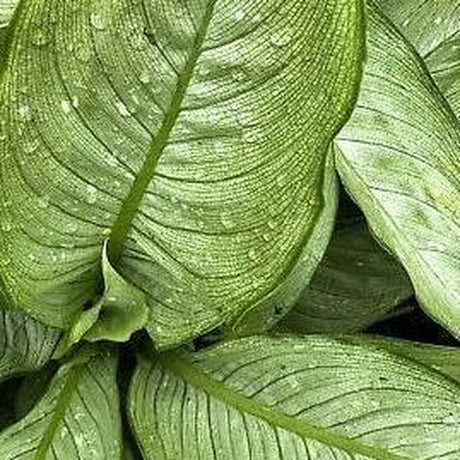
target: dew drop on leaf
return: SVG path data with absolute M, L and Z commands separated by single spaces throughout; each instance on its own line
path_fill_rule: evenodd
M 283 30 L 285 31 L 278 31 L 273 33 L 270 38 L 270 42 L 275 46 L 277 47 L 281 47 L 285 46 L 291 41 L 292 37 L 291 33 L 287 31 Z
M 119 113 L 122 117 L 129 117 L 132 115 L 131 113 L 123 102 L 120 101 L 116 103 L 116 106 Z
M 64 113 L 70 113 L 72 109 L 72 107 L 71 103 L 67 100 L 62 100 L 61 103 L 61 107 Z
M 105 22 L 103 18 L 98 14 L 96 13 L 92 13 L 90 16 L 90 22 L 93 27 L 98 30 L 104 30 L 105 28 Z

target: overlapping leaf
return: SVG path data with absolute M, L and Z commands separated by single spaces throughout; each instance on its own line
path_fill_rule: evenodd
M 1 88 L 1 208 L 0 258 L 9 257 L 1 270 L 9 298 L 29 313 L 51 325 L 67 328 L 85 303 L 94 305 L 100 292 L 100 261 L 104 241 L 109 237 L 109 258 L 121 275 L 147 293 L 151 313 L 150 332 L 159 346 L 173 345 L 225 322 L 230 323 L 250 309 L 258 317 L 261 304 L 273 308 L 270 295 L 305 257 L 296 274 L 305 285 L 324 251 L 332 218 L 320 218 L 322 208 L 334 209 L 333 172 L 324 166 L 328 144 L 349 115 L 360 79 L 363 44 L 364 17 L 360 0 L 334 0 L 307 2 L 268 0 L 175 2 L 171 0 L 130 2 L 36 0 L 24 3 L 17 21 Z
M 299 302 L 283 321 L 282 326 L 297 332 L 349 332 L 364 329 L 412 295 L 412 287 L 406 274 L 400 265 L 377 244 L 363 222 L 343 225 L 336 230 L 325 256 L 313 278 L 310 286 L 305 289 Z
M 336 156 L 339 172 L 346 186 L 363 210 L 373 231 L 385 246 L 397 255 L 409 274 L 420 302 L 427 312 L 456 335 L 460 335 L 460 207 L 460 126 L 454 114 L 434 84 L 420 58 L 399 32 L 376 8 L 371 6 L 369 10 L 368 59 L 358 104 L 350 121 L 338 137 L 339 152 Z
M 57 330 L 43 325 L 37 321 L 28 317 L 20 311 L 4 310 L 0 309 L 0 381 L 12 375 L 35 370 L 46 364 L 53 354 L 59 340 L 60 334 Z
M 84 460 L 98 460 L 117 459 L 121 457 L 121 434 L 118 395 L 116 385 L 116 358 L 112 356 L 100 356 L 84 362 L 75 361 L 64 365 L 51 383 L 48 390 L 35 407 L 21 420 L 8 428 L 0 434 L 0 459 L 5 460 L 43 460 L 47 459 Z
M 456 0 L 436 1 L 414 0 L 407 0 L 403 2 L 396 0 L 379 0 L 379 5 L 384 13 L 394 22 L 405 36 L 416 48 L 425 61 L 432 76 L 457 115 L 460 119 L 460 3 Z
M 438 459 L 455 460 L 460 454 L 460 384 L 422 362 L 403 357 L 377 345 L 376 341 L 336 339 L 319 336 L 304 337 L 254 338 L 225 343 L 195 354 L 176 355 L 172 353 L 158 356 L 153 362 L 143 362 L 136 371 L 130 395 L 130 413 L 145 459 L 225 459 L 248 458 L 265 460 L 306 458 L 331 459 L 366 459 L 393 460 Z

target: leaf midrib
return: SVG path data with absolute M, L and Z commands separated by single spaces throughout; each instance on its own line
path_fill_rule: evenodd
M 200 26 L 197 32 L 191 53 L 177 81 L 176 88 L 168 111 L 156 136 L 152 139 L 148 153 L 143 165 L 123 203 L 113 227 L 109 238 L 108 251 L 110 260 L 115 266 L 120 261 L 124 243 L 141 202 L 155 173 L 159 159 L 168 141 L 171 132 L 175 125 L 180 112 L 182 103 L 192 78 L 194 69 L 201 53 L 203 44 L 207 34 L 217 0 L 210 0 L 208 4 Z
M 79 381 L 83 374 L 85 363 L 76 366 L 70 369 L 63 388 L 57 400 L 53 417 L 48 425 L 35 454 L 34 460 L 45 460 L 48 455 L 50 447 L 54 439 L 57 430 L 60 423 L 64 419 L 75 391 L 78 385 Z
M 326 445 L 335 447 L 352 454 L 368 456 L 377 460 L 414 460 L 410 457 L 392 453 L 383 448 L 372 446 L 322 427 L 306 422 L 273 407 L 266 406 L 260 400 L 248 398 L 204 372 L 196 365 L 174 352 L 167 352 L 156 356 L 161 365 L 192 386 L 200 389 L 210 396 L 239 411 L 263 420 L 275 428 L 280 428 L 300 436 L 305 439 L 313 439 Z

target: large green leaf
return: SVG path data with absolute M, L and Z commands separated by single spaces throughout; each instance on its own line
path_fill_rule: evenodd
M 406 37 L 416 48 L 424 59 L 432 76 L 449 102 L 456 114 L 460 119 L 460 5 L 458 0 L 434 0 L 430 1 L 422 0 L 379 0 L 379 4 L 383 11 L 399 28 Z
M 460 207 L 460 126 L 454 114 L 430 78 L 419 56 L 390 22 L 372 7 L 369 12 L 368 55 L 364 78 L 357 107 L 350 121 L 338 136 L 337 166 L 344 183 L 364 212 L 374 233 L 384 245 L 397 255 L 409 274 L 420 302 L 427 312 L 456 335 L 460 335 Z
M 146 460 L 155 459 L 245 459 L 262 460 L 311 458 L 324 460 L 333 459 L 372 459 L 387 460 L 436 459 L 455 460 L 460 456 L 460 385 L 430 367 L 380 348 L 363 340 L 355 344 L 323 336 L 307 336 L 303 338 L 291 337 L 268 338 L 258 337 L 229 342 L 195 354 L 178 355 L 173 353 L 158 355 L 153 362 L 144 361 L 138 366 L 131 389 L 129 409 L 132 423 Z
M 197 1 L 179 2 L 172 0 L 132 2 L 29 0 L 21 7 L 2 80 L 0 112 L 2 143 L 0 153 L 0 219 L 3 223 L 0 241 L 1 274 L 12 302 L 50 325 L 67 329 L 85 304 L 95 305 L 100 289 L 100 260 L 105 238 L 109 237 L 109 260 L 124 278 L 146 292 L 151 315 L 148 327 L 158 346 L 174 345 L 223 323 L 231 324 L 245 311 L 260 315 L 260 304 L 273 308 L 268 299 L 302 259 L 304 286 L 325 249 L 332 219 L 319 219 L 323 207 L 333 208 L 332 172 L 324 166 L 329 143 L 350 114 L 359 85 L 364 49 L 364 12 L 361 0 L 336 0 L 301 2 L 294 0 Z
M 21 312 L 17 311 L 0 309 L 0 381 L 15 374 L 36 370 L 44 365 L 52 356 L 59 340 L 60 333 L 55 329 L 43 325 L 37 321 L 30 318 Z
M 282 326 L 297 332 L 348 332 L 364 329 L 412 295 L 412 287 L 408 278 L 402 267 L 375 242 L 364 223 L 350 223 L 337 228 L 324 258 L 313 278 L 311 284 L 305 289 L 299 302 L 283 321 Z
M 116 356 L 100 356 L 85 360 L 77 360 L 62 366 L 49 388 L 37 405 L 22 419 L 0 434 L 0 459 L 5 460 L 46 460 L 50 459 L 81 460 L 104 460 L 121 458 L 121 433 L 118 396 L 116 384 Z

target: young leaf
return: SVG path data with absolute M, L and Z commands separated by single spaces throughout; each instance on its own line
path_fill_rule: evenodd
M 379 0 L 379 4 L 385 14 L 398 26 L 400 30 L 413 45 L 424 59 L 432 76 L 457 115 L 460 119 L 460 9 L 458 0 L 447 0 L 440 2 L 417 0 L 406 0 L 402 2 L 398 0 Z
M 323 460 L 342 458 L 352 459 L 407 460 L 438 458 L 455 460 L 459 455 L 460 385 L 431 368 L 376 347 L 363 339 L 358 345 L 323 336 L 306 336 L 305 338 L 289 337 L 270 338 L 258 337 L 229 342 L 197 353 L 180 355 L 169 353 L 157 356 L 154 362 L 144 362 L 138 366 L 131 388 L 129 408 L 132 423 L 145 459 L 263 459 L 317 458 Z
M 377 244 L 370 234 L 364 222 L 347 224 L 337 228 L 324 258 L 314 276 L 310 285 L 305 289 L 299 302 L 280 324 L 292 331 L 301 332 L 349 332 L 364 329 L 412 295 L 412 287 L 406 274 L 400 265 Z
M 425 67 L 413 49 L 388 20 L 375 7 L 369 9 L 368 59 L 358 104 L 350 121 L 338 136 L 336 162 L 344 183 L 364 212 L 374 233 L 400 260 L 409 274 L 422 307 L 439 322 L 456 335 L 460 335 L 460 207 L 460 126 L 455 116 L 426 71 Z
M 0 309 L 0 381 L 1 381 L 15 374 L 36 370 L 43 366 L 52 356 L 59 340 L 60 333 L 55 329 L 46 326 L 18 311 Z
M 117 459 L 121 457 L 121 434 L 118 397 L 116 382 L 116 356 L 99 356 L 83 362 L 78 360 L 63 365 L 51 383 L 47 392 L 27 416 L 0 434 L 0 458 L 7 460 L 44 460 L 50 458 L 70 460 L 96 460 Z
M 68 7 L 66 2 L 38 0 L 24 3 L 17 21 L 2 81 L 0 111 L 2 143 L 0 153 L 0 218 L 5 228 L 0 237 L 0 256 L 11 259 L 0 271 L 12 301 L 49 325 L 67 329 L 84 304 L 95 303 L 100 276 L 100 257 L 104 242 L 109 236 L 109 259 L 119 274 L 146 292 L 151 314 L 150 330 L 158 346 L 175 345 L 225 322 L 229 324 L 276 289 L 291 272 L 313 232 L 330 232 L 315 226 L 324 204 L 322 184 L 328 145 L 350 114 L 360 81 L 364 51 L 364 14 L 362 0 L 331 0 L 300 3 L 296 0 L 195 1 L 115 2 L 78 0 Z M 324 248 L 312 248 L 311 265 L 316 264 Z

